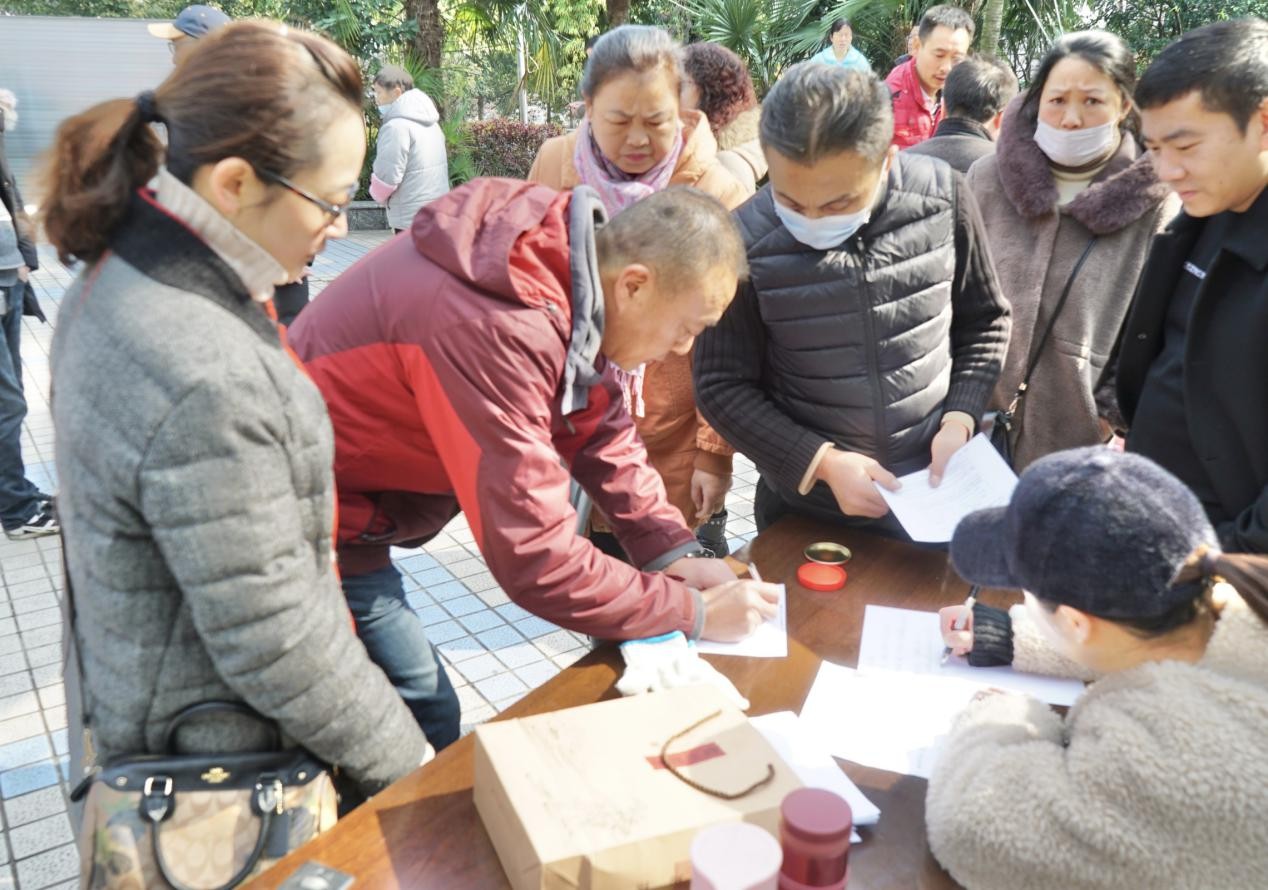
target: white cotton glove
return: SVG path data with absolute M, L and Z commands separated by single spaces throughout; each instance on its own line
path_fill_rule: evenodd
M 629 696 L 666 689 L 703 684 L 711 685 L 718 689 L 733 703 L 742 710 L 747 710 L 751 704 L 739 692 L 732 682 L 701 657 L 693 644 L 679 630 L 661 636 L 623 642 L 620 647 L 627 668 L 615 686 L 622 695 Z

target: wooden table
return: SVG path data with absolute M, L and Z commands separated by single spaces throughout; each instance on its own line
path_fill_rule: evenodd
M 964 599 L 967 587 L 948 566 L 945 553 L 791 517 L 770 528 L 751 544 L 751 556 L 765 579 L 788 584 L 789 657 L 785 659 L 709 658 L 751 702 L 753 716 L 780 710 L 800 711 L 822 659 L 854 667 L 857 662 L 864 607 L 868 603 L 929 610 Z M 356 876 L 355 888 L 495 889 L 509 886 L 472 801 L 474 739 L 470 734 L 342 820 L 333 830 L 288 856 L 250 885 L 255 888 L 276 887 L 304 861 L 314 860 Z M 847 773 L 883 813 L 879 825 L 863 830 L 864 842 L 852 848 L 849 890 L 876 890 L 957 887 L 928 852 L 924 826 L 924 780 L 842 762 Z M 613 687 L 623 667 L 617 647 L 605 644 L 540 687 L 496 719 L 514 718 L 618 697 Z M 796 585 L 795 573 L 807 543 L 831 540 L 848 545 L 853 552 L 846 589 L 833 593 L 814 593 Z

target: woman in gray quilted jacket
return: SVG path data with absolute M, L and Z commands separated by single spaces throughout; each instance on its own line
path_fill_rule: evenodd
M 82 664 L 84 718 L 101 759 L 158 752 L 174 715 L 208 699 L 243 702 L 278 725 L 287 738 L 342 770 L 366 792 L 374 792 L 421 764 L 427 743 L 399 696 L 356 638 L 332 562 L 333 437 L 322 397 L 279 340 L 270 302 L 275 285 L 295 278 L 329 238 L 346 235 L 345 209 L 354 191 L 365 150 L 359 70 L 353 60 L 325 39 L 269 23 L 237 23 L 206 38 L 155 92 L 104 103 L 62 123 L 45 180 L 44 226 L 63 261 L 81 260 L 85 268 L 63 299 L 52 354 L 59 506 L 76 609 L 75 636 Z M 266 736 L 253 720 L 222 715 L 185 724 L 175 742 L 186 753 L 263 750 Z M 167 157 L 149 125 L 155 121 L 167 127 Z

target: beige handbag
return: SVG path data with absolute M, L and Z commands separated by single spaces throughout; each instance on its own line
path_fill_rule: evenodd
M 81 863 L 81 888 L 143 890 L 160 887 L 188 890 L 229 890 L 336 824 L 338 801 L 332 777 L 324 764 L 302 748 L 282 749 L 278 726 L 241 702 L 213 701 L 187 707 L 172 720 L 165 733 L 164 754 L 116 758 L 83 779 L 71 794 L 72 803 L 84 805 L 78 840 Z M 260 753 L 206 754 L 176 754 L 174 744 L 178 729 L 188 720 L 226 715 L 247 716 L 266 725 L 272 732 L 272 750 Z M 76 671 L 84 726 L 91 730 L 90 714 L 82 697 L 82 670 L 74 627 L 76 607 L 68 570 L 63 606 L 67 619 L 67 672 Z

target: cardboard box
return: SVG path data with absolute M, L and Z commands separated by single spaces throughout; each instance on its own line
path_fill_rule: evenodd
M 710 825 L 743 819 L 778 835 L 779 807 L 785 795 L 802 783 L 743 714 L 709 686 L 670 690 L 477 727 L 475 735 L 475 804 L 514 890 L 661 888 L 690 877 L 689 846 L 696 832 Z M 718 715 L 670 745 L 673 765 L 697 783 L 732 794 L 750 786 L 774 770 L 772 782 L 736 800 L 725 800 L 691 788 L 663 766 L 659 754 L 666 740 L 714 712 Z

